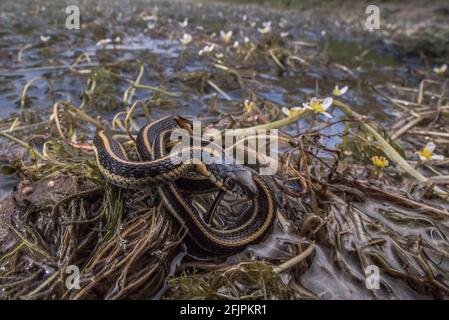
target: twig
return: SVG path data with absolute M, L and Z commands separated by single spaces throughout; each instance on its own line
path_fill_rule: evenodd
M 307 249 L 295 257 L 285 262 L 278 266 L 273 268 L 273 272 L 276 274 L 279 274 L 289 269 L 295 265 L 302 261 L 312 254 L 315 248 L 315 243 L 311 242 Z
M 225 98 L 228 100 L 232 100 L 232 98 L 228 95 L 220 88 L 213 82 L 210 80 L 206 80 L 206 82 L 218 92 Z

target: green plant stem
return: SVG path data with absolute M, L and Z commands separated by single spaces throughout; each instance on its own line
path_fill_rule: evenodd
M 310 110 L 305 110 L 298 112 L 283 119 L 268 123 L 247 128 L 235 129 L 234 130 L 234 134 L 240 136 L 245 136 L 249 134 L 254 134 L 254 131 L 261 130 L 265 130 L 278 129 L 294 123 L 298 121 L 300 118 L 305 116 L 309 111 Z
M 23 141 L 13 136 L 12 136 L 5 132 L 0 132 L 0 136 L 3 136 L 8 139 L 20 145 L 26 149 L 31 153 L 37 158 L 41 160 L 48 160 L 45 156 L 36 150 L 30 145 Z
M 101 129 L 106 129 L 106 127 L 98 121 L 94 119 L 86 113 L 78 108 L 69 104 L 67 104 L 67 108 L 72 112 L 75 113 L 78 118 L 87 122 L 93 125 L 98 129 L 103 130 Z
M 373 128 L 369 124 L 362 122 L 362 129 L 363 129 L 374 137 L 383 149 L 385 153 L 389 158 L 397 163 L 400 168 L 411 176 L 419 182 L 422 183 L 431 183 L 431 180 L 427 178 L 420 173 L 415 169 Z M 348 116 L 354 118 L 362 119 L 361 115 L 352 110 L 350 106 L 338 100 L 334 100 L 333 104 L 336 106 Z M 434 185 L 432 188 L 435 193 L 444 200 L 449 201 L 449 194 L 439 187 Z

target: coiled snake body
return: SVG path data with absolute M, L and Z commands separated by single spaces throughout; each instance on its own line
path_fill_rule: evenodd
M 241 250 L 250 244 L 260 241 L 271 231 L 275 216 L 275 206 L 272 193 L 265 179 L 243 165 L 219 163 L 207 164 L 201 161 L 188 160 L 181 162 L 172 161 L 167 145 L 169 134 L 178 124 L 176 116 L 169 116 L 145 125 L 138 133 L 136 143 L 138 153 L 142 161 L 129 161 L 121 145 L 110 132 L 104 130 L 97 132 L 94 141 L 94 149 L 98 165 L 105 178 L 111 183 L 124 188 L 139 188 L 156 186 L 167 209 L 180 223 L 186 225 L 189 235 L 199 247 L 211 253 L 220 254 L 232 253 Z M 252 200 L 252 211 L 248 220 L 238 226 L 223 230 L 214 227 L 202 219 L 191 203 L 185 199 L 181 193 L 181 189 L 186 187 L 198 190 L 219 188 L 234 195 L 247 195 Z M 199 173 L 203 178 L 190 178 L 185 175 L 192 172 Z M 205 151 L 207 146 L 201 145 L 197 151 Z M 190 148 L 192 153 L 195 148 Z M 216 151 L 206 149 L 211 152 Z

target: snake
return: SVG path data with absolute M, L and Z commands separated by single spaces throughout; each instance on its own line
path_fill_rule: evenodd
M 276 207 L 272 191 L 266 177 L 260 175 L 249 167 L 223 160 L 223 156 L 217 153 L 217 148 L 211 148 L 211 142 L 202 142 L 195 147 L 188 147 L 192 157 L 182 161 L 174 161 L 168 148 L 169 137 L 172 130 L 179 127 L 180 120 L 189 121 L 180 117 L 172 115 L 148 123 L 140 129 L 135 140 L 139 160 L 129 160 L 122 145 L 110 130 L 99 130 L 94 137 L 93 144 L 97 164 L 105 179 L 112 184 L 122 188 L 130 189 L 157 188 L 164 205 L 176 220 L 182 225 L 187 226 L 187 233 L 197 246 L 209 253 L 218 254 L 227 254 L 241 251 L 249 245 L 262 241 L 270 232 L 274 224 Z M 201 192 L 207 192 L 219 189 L 235 197 L 241 197 L 246 196 L 252 202 L 252 209 L 247 220 L 239 225 L 226 228 L 216 228 L 202 218 L 191 202 L 185 197 L 184 190 L 191 190 Z M 209 163 L 193 156 L 195 152 L 208 152 L 215 155 L 221 161 Z

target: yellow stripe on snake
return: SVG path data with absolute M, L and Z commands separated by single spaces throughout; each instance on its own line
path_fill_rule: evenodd
M 271 231 L 275 217 L 275 205 L 272 192 L 264 177 L 259 175 L 248 167 L 236 164 L 220 163 L 207 164 L 200 160 L 194 161 L 194 159 L 180 162 L 173 161 L 167 146 L 169 135 L 172 130 L 178 127 L 177 116 L 169 116 L 145 125 L 138 133 L 136 143 L 137 150 L 141 161 L 129 161 L 120 143 L 114 138 L 113 134 L 107 131 L 99 131 L 94 138 L 94 148 L 98 165 L 105 178 L 111 183 L 120 187 L 133 189 L 154 187 L 156 185 L 163 201 L 168 210 L 179 222 L 187 227 L 189 236 L 201 248 L 211 253 L 218 254 L 226 254 L 239 251 L 249 245 L 260 241 Z M 191 188 L 197 190 L 219 188 L 235 196 L 246 195 L 252 201 L 252 211 L 248 220 L 237 226 L 222 230 L 214 227 L 202 219 L 195 208 L 181 193 L 180 188 Z M 191 173 L 199 174 L 204 178 L 190 178 Z M 200 144 L 198 151 L 203 151 L 208 147 Z M 205 151 L 214 152 L 215 148 Z M 195 148 L 189 150 L 194 153 Z

